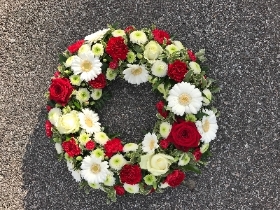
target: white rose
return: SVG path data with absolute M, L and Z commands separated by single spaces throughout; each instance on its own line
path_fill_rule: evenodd
M 76 111 L 70 111 L 72 112 L 63 115 L 59 117 L 57 124 L 57 129 L 61 134 L 65 134 L 74 133 L 78 131 L 80 126 L 78 115 L 78 112 Z
M 156 42 L 154 41 L 150 41 L 145 47 L 144 54 L 144 58 L 146 58 L 150 63 L 154 63 L 155 61 L 163 51 L 162 47 Z
M 194 74 L 199 74 L 201 71 L 200 65 L 198 63 L 191 61 L 189 64 L 191 70 L 193 70 Z
M 58 108 L 53 108 L 49 111 L 48 116 L 48 118 L 53 125 L 57 126 L 58 120 L 59 118 L 62 114 L 61 110 Z
M 179 49 L 177 50 L 180 50 L 185 48 L 183 45 L 180 41 L 173 41 L 174 45 Z
M 169 167 L 174 160 L 175 159 L 171 156 L 160 153 L 156 154 L 152 154 L 142 155 L 141 158 L 140 165 L 141 169 L 145 169 L 155 176 L 158 176 L 164 174 L 168 171 Z

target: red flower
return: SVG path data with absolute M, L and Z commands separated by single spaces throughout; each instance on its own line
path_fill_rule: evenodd
M 73 90 L 73 88 L 69 80 L 70 79 L 64 78 L 55 78 L 57 79 L 53 79 L 51 84 L 49 88 L 49 94 L 50 92 L 49 98 L 57 103 L 62 104 L 60 105 L 65 106 L 68 102 L 70 96 Z
M 159 101 L 156 105 L 157 110 L 162 117 L 166 118 L 168 116 L 169 112 L 164 109 L 164 102 L 163 101 Z
M 68 51 L 72 54 L 78 51 L 80 47 L 84 44 L 84 40 L 80 40 L 75 43 L 67 47 Z
M 59 70 L 58 72 L 57 70 L 54 74 L 55 79 L 56 78 L 59 78 L 60 74 Z
M 49 105 L 47 105 L 46 108 L 48 112 L 53 108 Z
M 181 184 L 185 177 L 185 174 L 181 171 L 179 170 L 175 170 L 167 176 L 164 183 L 167 182 L 169 186 L 174 187 L 175 187 Z
M 188 55 L 190 59 L 191 60 L 195 62 L 197 59 L 195 55 L 196 54 L 191 51 L 193 50 L 187 50 Z
M 118 68 L 119 63 L 118 60 L 112 60 L 109 64 L 109 68 L 114 69 Z
M 124 39 L 121 37 L 111 37 L 108 42 L 107 44 L 106 51 L 114 60 L 125 60 L 128 52 L 128 48 L 126 44 L 124 43 Z
M 140 182 L 142 178 L 141 169 L 138 165 L 131 165 L 127 164 L 125 165 L 124 165 L 120 172 L 120 179 L 122 183 L 125 183 L 133 185 L 138 183 Z
M 160 141 L 160 147 L 163 149 L 167 149 L 169 145 L 169 141 L 166 139 L 164 139 Z
M 128 34 L 135 30 L 135 27 L 133 26 L 130 26 L 126 27 L 124 31 L 126 32 L 124 33 L 128 33 Z
M 93 150 L 95 147 L 95 143 L 91 140 L 89 140 L 86 144 L 85 146 L 87 150 Z
M 79 155 L 81 152 L 81 150 L 74 139 L 73 138 L 69 141 L 66 141 L 62 143 L 62 146 L 65 152 L 71 157 L 73 157 Z
M 96 79 L 95 77 L 95 79 L 88 82 L 91 87 L 94 88 L 99 89 L 103 89 L 106 85 L 106 78 L 104 74 L 102 73 L 98 75 Z
M 196 148 L 193 153 L 194 156 L 196 161 L 199 161 L 201 158 L 202 154 L 200 150 L 200 148 Z
M 170 64 L 168 64 L 168 71 L 167 73 L 169 77 L 177 82 L 182 82 L 184 78 L 186 73 L 187 73 L 187 67 L 186 63 L 179 60 L 175 60 L 174 63 Z
M 187 152 L 190 148 L 193 148 L 198 147 L 201 136 L 198 131 L 196 127 L 195 123 L 189 121 L 187 122 L 183 120 L 179 120 L 178 122 L 173 123 L 170 134 L 169 135 L 167 138 L 167 140 L 174 144 L 177 149 Z
M 163 44 L 164 42 L 164 40 L 167 45 L 171 43 L 170 39 L 170 35 L 165 31 L 163 30 L 155 29 L 152 31 L 153 37 L 154 35 L 154 40 L 156 40 L 159 44 Z
M 121 196 L 125 194 L 125 190 L 123 186 L 119 185 L 115 185 L 114 188 L 116 192 L 116 194 Z
M 46 120 L 45 125 L 45 129 L 47 137 L 51 137 L 53 133 L 52 132 L 52 125 L 50 121 L 48 120 Z
M 123 150 L 123 146 L 120 139 L 118 138 L 114 138 L 114 139 L 107 141 L 107 142 L 104 146 L 106 156 L 110 157 L 109 158 L 113 156 L 114 154 L 118 152 L 122 152 Z

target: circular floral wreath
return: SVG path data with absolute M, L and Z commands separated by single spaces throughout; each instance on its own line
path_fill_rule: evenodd
M 218 127 L 216 118 L 218 114 L 216 109 L 209 106 L 213 100 L 212 93 L 217 92 L 219 88 L 214 84 L 214 80 L 206 76 L 207 67 L 201 64 L 206 60 L 204 56 L 205 50 L 200 50 L 196 53 L 184 47 L 180 41 L 173 40 L 168 33 L 153 26 L 139 30 L 132 25 L 123 30 L 110 25 L 107 29 L 100 30 L 71 45 L 59 56 L 60 62 L 58 68 L 51 80 L 50 86 L 46 95 L 48 99 L 48 119 L 46 123 L 46 135 L 51 138 L 55 145 L 59 158 L 67 160 L 67 165 L 75 180 L 88 189 L 92 188 L 104 190 L 110 199 L 115 200 L 117 195 L 123 195 L 127 192 L 147 194 L 168 187 L 176 187 L 182 183 L 188 170 L 200 173 L 199 166 L 205 164 L 206 157 L 210 155 L 209 148 L 209 142 L 215 138 Z M 151 83 L 153 90 L 160 93 L 163 98 L 156 104 L 157 112 L 157 121 L 152 131 L 145 135 L 141 143 L 124 143 L 117 135 L 108 133 L 101 125 L 96 110 L 100 109 L 110 97 L 105 87 L 117 77 L 121 77 L 130 84 Z

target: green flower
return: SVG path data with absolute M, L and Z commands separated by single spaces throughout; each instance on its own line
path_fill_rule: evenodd
M 92 47 L 92 51 L 95 56 L 99 57 L 103 55 L 104 53 L 104 48 L 102 44 L 98 43 L 96 45 L 95 43 Z
M 117 74 L 115 71 L 109 68 L 108 68 L 106 72 L 106 79 L 110 81 L 114 80 L 116 78 Z
M 148 185 L 153 185 L 154 183 L 155 181 L 156 183 L 156 179 L 154 175 L 150 174 L 148 176 L 147 174 L 144 178 L 145 183 Z
M 191 114 L 187 114 L 185 118 L 186 121 L 196 122 L 197 118 L 196 119 L 195 115 Z
M 179 159 L 178 165 L 180 166 L 184 166 L 188 164 L 190 160 L 190 156 L 189 158 L 188 154 L 185 153 L 181 155 Z
M 94 99 L 92 100 L 96 100 L 100 99 L 101 95 L 102 97 L 102 89 L 93 89 L 93 91 L 91 95 L 91 97 Z
M 88 88 L 78 88 L 80 89 L 76 92 L 76 96 L 77 100 L 79 100 L 81 103 L 84 102 L 88 101 L 90 97 L 90 92 L 86 89 Z
M 71 110 L 70 106 L 65 106 L 62 110 L 63 115 L 64 114 L 68 114 L 67 113 L 71 112 Z
M 83 145 L 85 145 L 90 139 L 90 135 L 84 132 L 81 132 L 79 138 L 78 136 L 78 141 Z
M 72 85 L 80 86 L 81 82 L 80 76 L 78 75 L 71 75 L 69 78 Z
M 178 47 L 176 45 L 172 44 L 171 44 L 167 46 L 166 49 L 167 50 L 169 54 L 173 54 L 175 52 L 179 51 Z
M 90 153 L 96 157 L 101 159 L 102 160 L 103 160 L 105 155 L 103 150 L 99 148 L 98 148 L 94 150 Z
M 127 60 L 129 63 L 133 63 L 136 59 L 136 55 L 131 51 L 129 51 L 127 55 Z
M 89 186 L 93 188 L 94 189 L 100 189 L 100 184 L 98 183 L 89 183 Z
M 162 122 L 160 125 L 160 134 L 163 138 L 167 138 L 171 130 L 171 126 L 172 127 L 170 123 L 166 122 Z

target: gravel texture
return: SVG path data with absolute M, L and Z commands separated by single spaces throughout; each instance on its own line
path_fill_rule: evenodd
M 280 148 L 279 135 L 280 131 L 279 114 L 280 51 L 279 47 L 280 33 L 280 0 L 248 0 L 158 1 L 121 1 L 117 0 L 101 1 L 84 0 L 79 1 L 0 0 L 0 78 L 1 85 L 0 108 L 0 209 L 74 209 L 191 209 L 280 209 L 279 187 L 280 163 Z M 107 23 L 119 22 L 121 27 L 132 25 L 143 27 L 149 26 L 153 23 L 175 35 L 187 46 L 195 50 L 205 48 L 209 59 L 208 64 L 211 69 L 210 76 L 218 80 L 222 90 L 217 96 L 215 104 L 221 112 L 217 137 L 213 143 L 212 156 L 202 175 L 195 175 L 189 172 L 185 185 L 167 191 L 162 194 L 153 194 L 146 197 L 139 195 L 119 197 L 116 203 L 107 204 L 104 192 L 94 191 L 87 195 L 78 186 L 69 173 L 64 163 L 57 161 L 54 147 L 44 135 L 44 123 L 46 114 L 44 94 L 50 83 L 50 78 L 55 70 L 58 62 L 57 55 L 73 42 L 93 32 L 106 27 Z M 152 127 L 155 110 L 153 106 L 157 98 L 147 85 L 143 85 L 138 88 L 124 83 L 119 83 L 111 89 L 117 94 L 101 112 L 103 122 L 112 129 L 119 130 L 127 141 L 138 141 L 144 131 Z M 129 138 L 131 134 L 135 135 L 134 139 Z

